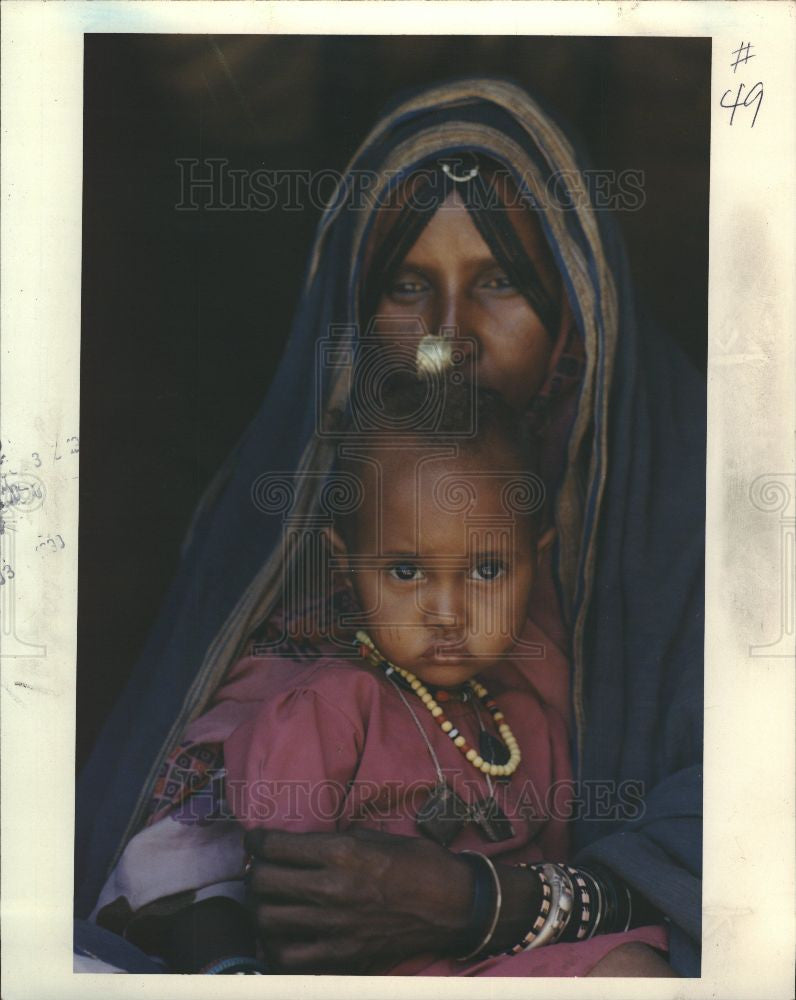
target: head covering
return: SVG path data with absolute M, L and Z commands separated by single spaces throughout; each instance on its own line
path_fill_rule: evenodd
M 589 810 L 573 824 L 582 859 L 598 859 L 642 892 L 671 919 L 672 959 L 683 974 L 697 974 L 701 867 L 702 565 L 704 510 L 704 385 L 664 335 L 638 314 L 620 240 L 608 216 L 592 208 L 582 162 L 561 128 L 520 88 L 507 80 L 462 79 L 429 87 L 393 102 L 355 153 L 315 235 L 298 312 L 277 373 L 260 410 L 200 503 L 183 548 L 180 566 L 150 639 L 78 782 L 76 883 L 78 915 L 88 914 L 118 854 L 142 823 L 163 762 L 280 597 L 282 550 L 278 519 L 262 516 L 263 482 L 272 505 L 288 504 L 293 517 L 311 517 L 330 509 L 328 422 L 345 409 L 361 311 L 362 275 L 370 233 L 381 205 L 420 167 L 474 155 L 501 165 L 536 213 L 561 277 L 573 323 L 562 340 L 557 329 L 555 359 L 582 356 L 554 509 L 558 531 L 554 567 L 564 614 L 571 627 L 575 773 L 595 794 Z M 486 242 L 510 260 L 516 248 L 492 210 L 472 214 Z M 599 818 L 604 804 L 643 801 L 640 819 Z M 565 378 L 575 359 L 547 379 Z M 537 304 L 552 325 L 550 302 Z

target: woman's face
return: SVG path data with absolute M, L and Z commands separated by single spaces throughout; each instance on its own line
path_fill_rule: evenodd
M 383 291 L 377 307 L 377 315 L 391 318 L 384 336 L 406 343 L 407 336 L 420 341 L 419 318 L 427 333 L 440 334 L 442 328 L 452 329 L 467 352 L 471 349 L 479 383 L 497 391 L 516 411 L 523 411 L 539 389 L 547 370 L 556 331 L 547 331 L 531 305 L 513 285 L 484 242 L 455 190 L 441 205 Z M 520 206 L 506 210 L 544 285 L 554 301 L 560 301 L 560 279 L 536 221 L 528 210 Z M 405 327 L 394 321 L 406 318 Z

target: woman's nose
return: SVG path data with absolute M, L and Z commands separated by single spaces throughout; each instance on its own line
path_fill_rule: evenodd
M 453 292 L 442 297 L 433 323 L 434 331 L 438 336 L 457 341 L 457 346 L 465 355 L 477 358 L 480 348 L 479 323 L 477 311 L 473 303 L 468 301 L 466 295 L 461 292 Z
M 463 295 L 459 289 L 447 289 L 440 295 L 437 305 L 435 320 L 437 331 L 440 335 L 444 331 L 459 336 L 463 333 L 468 311 L 466 302 Z

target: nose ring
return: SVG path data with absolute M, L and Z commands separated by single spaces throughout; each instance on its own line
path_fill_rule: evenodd
M 419 342 L 416 354 L 416 365 L 418 373 L 422 376 L 432 376 L 441 374 L 453 365 L 453 346 L 450 339 L 426 334 Z

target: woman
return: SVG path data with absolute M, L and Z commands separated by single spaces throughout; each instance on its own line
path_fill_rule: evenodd
M 619 887 L 628 885 L 667 923 L 670 963 L 678 975 L 698 975 L 701 841 L 702 548 L 704 457 L 703 387 L 669 342 L 636 309 L 620 243 L 609 219 L 591 208 L 579 159 L 560 129 L 516 85 L 498 80 L 464 80 L 436 86 L 401 101 L 384 114 L 352 160 L 337 197 L 321 221 L 291 339 L 263 408 L 205 496 L 186 540 L 180 570 L 135 675 L 80 779 L 77 824 L 78 915 L 84 916 L 100 901 L 128 907 L 122 922 L 156 896 L 127 891 L 125 879 L 159 848 L 151 837 L 166 826 L 156 823 L 194 793 L 214 760 L 209 744 L 185 738 L 255 634 L 265 644 L 292 636 L 274 624 L 284 581 L 279 526 L 251 501 L 260 474 L 298 470 L 291 514 L 317 511 L 332 456 L 326 433 L 346 411 L 352 352 L 344 350 L 364 328 L 367 345 L 417 353 L 424 333 L 452 333 L 462 342 L 464 362 L 531 422 L 541 435 L 558 541 L 547 576 L 545 632 L 556 635 L 571 664 L 570 677 L 533 674 L 548 699 L 571 708 L 573 766 L 582 807 L 572 822 L 576 863 L 602 864 Z M 445 954 L 466 918 L 470 885 L 442 847 L 377 835 L 251 835 L 250 904 L 275 961 L 300 971 L 379 971 L 429 945 Z M 609 953 L 592 974 L 665 974 L 655 953 Z M 232 873 L 219 871 L 190 902 L 222 896 Z M 159 891 L 174 896 L 199 885 L 189 870 Z M 510 872 L 504 873 L 507 920 L 520 904 Z M 631 820 L 621 808 L 630 789 L 643 803 Z M 314 655 L 308 636 L 291 649 L 298 656 Z M 320 358 L 315 399 L 310 399 L 315 361 Z

